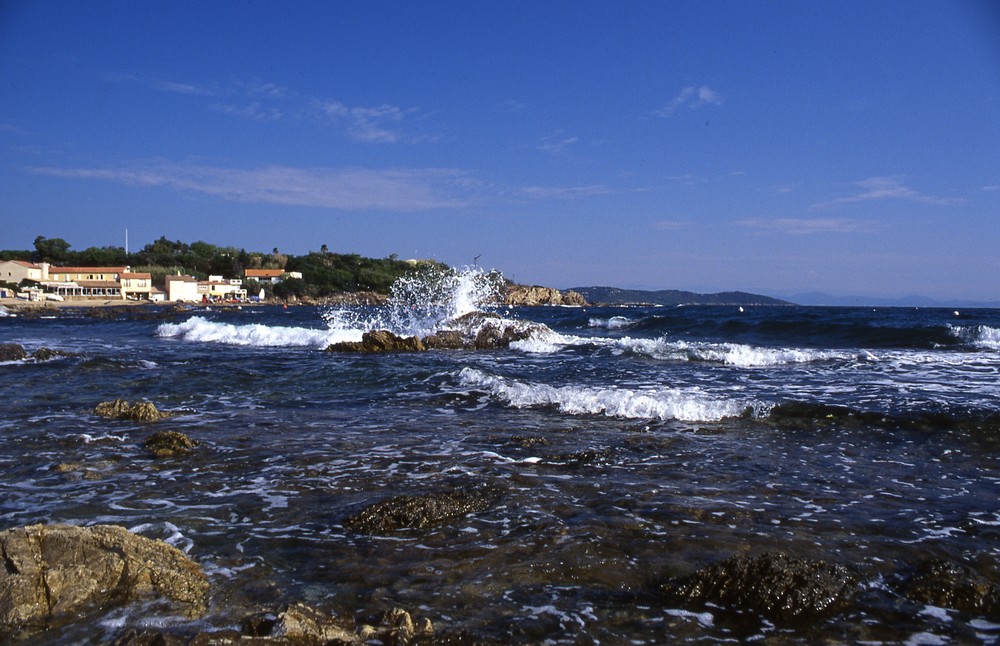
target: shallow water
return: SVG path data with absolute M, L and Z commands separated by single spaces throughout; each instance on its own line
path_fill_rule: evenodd
M 362 619 L 399 605 L 445 629 L 510 643 L 652 643 L 765 638 L 896 643 L 996 642 L 1000 618 L 931 608 L 900 598 L 891 583 L 926 557 L 946 557 L 994 577 L 1000 562 L 1000 311 L 888 310 L 825 308 L 516 309 L 502 315 L 544 324 L 551 331 L 502 351 L 448 351 L 370 356 L 322 352 L 329 342 L 358 339 L 364 329 L 389 320 L 376 310 L 246 308 L 107 320 L 69 315 L 53 319 L 0 318 L 0 341 L 71 351 L 73 356 L 0 364 L 6 387 L 0 429 L 0 530 L 33 523 L 119 524 L 182 549 L 207 569 L 214 587 L 212 612 L 197 624 L 206 629 L 231 626 L 251 610 L 294 600 Z M 778 626 L 755 617 L 734 619 L 718 608 L 674 608 L 657 597 L 656 583 L 740 553 L 776 550 L 846 565 L 860 574 L 860 593 L 850 609 L 808 626 Z M 484 484 L 503 491 L 495 507 L 431 528 L 374 536 L 346 530 L 343 522 L 366 505 L 400 495 L 419 495 Z M 113 636 L 124 626 L 180 622 L 124 609 L 86 626 L 53 631 L 44 640 L 71 643 L 95 634 Z M 118 398 L 150 401 L 179 415 L 154 424 L 102 420 L 91 413 L 98 402 Z M 155 430 L 180 430 L 203 444 L 188 459 L 154 460 L 141 444 Z

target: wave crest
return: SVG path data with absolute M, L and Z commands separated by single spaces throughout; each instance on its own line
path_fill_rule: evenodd
M 516 408 L 552 406 L 563 412 L 574 415 L 595 415 L 631 419 L 650 419 L 706 422 L 744 416 L 749 412 L 757 417 L 765 411 L 760 403 L 722 399 L 708 395 L 697 389 L 657 389 L 638 391 L 621 388 L 599 388 L 580 386 L 564 386 L 558 387 L 536 383 L 527 383 L 487 374 L 475 368 L 463 368 L 458 375 L 460 384 L 466 387 L 480 389 Z

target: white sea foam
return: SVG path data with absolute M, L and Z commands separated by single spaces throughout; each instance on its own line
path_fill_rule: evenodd
M 178 338 L 185 341 L 231 345 L 266 347 L 307 347 L 324 348 L 333 343 L 344 341 L 361 341 L 363 330 L 325 329 L 314 329 L 297 327 L 269 326 L 258 324 L 237 325 L 212 321 L 196 315 L 183 323 L 163 323 L 156 329 L 159 337 Z
M 588 322 L 589 327 L 612 329 L 621 329 L 629 326 L 633 323 L 629 318 L 622 316 L 613 316 L 609 318 L 591 318 Z
M 488 374 L 474 368 L 463 368 L 458 375 L 460 383 L 466 387 L 484 389 L 493 396 L 517 408 L 544 406 L 554 406 L 563 412 L 575 415 L 600 415 L 631 419 L 650 419 L 694 421 L 714 421 L 743 415 L 749 406 L 757 414 L 764 412 L 760 403 L 722 399 L 708 395 L 697 388 L 633 390 L 624 388 L 602 388 L 579 386 L 554 387 L 547 384 L 522 382 Z

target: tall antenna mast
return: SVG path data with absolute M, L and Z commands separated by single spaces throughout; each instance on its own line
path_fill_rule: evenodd
M 126 227 L 125 232 L 125 252 L 126 258 L 128 255 L 128 231 Z

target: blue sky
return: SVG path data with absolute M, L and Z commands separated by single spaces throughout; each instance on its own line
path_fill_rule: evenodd
M 1000 2 L 930 1 L 385 2 L 164 2 L 6 0 L 0 6 L 0 249 L 30 249 L 36 235 L 65 238 L 74 249 L 123 244 L 126 228 L 133 249 L 160 237 L 298 254 L 327 245 L 332 251 L 471 264 L 474 258 L 519 282 L 561 287 L 596 285 L 711 292 L 738 289 L 780 296 L 812 291 L 885 297 L 919 294 L 941 299 L 1000 300 Z

